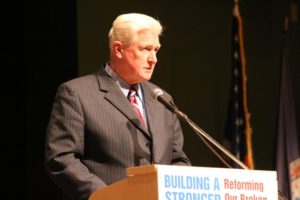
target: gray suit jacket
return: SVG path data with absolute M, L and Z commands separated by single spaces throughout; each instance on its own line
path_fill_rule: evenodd
M 190 165 L 190 161 L 182 150 L 183 146 L 183 136 L 178 118 L 161 104 L 151 98 L 151 91 L 158 86 L 146 81 L 141 84 L 143 90 L 146 113 L 148 121 L 148 128 L 141 124 L 129 102 L 111 77 L 101 68 L 97 73 L 74 79 L 63 84 L 58 88 L 48 126 L 47 130 L 45 152 L 45 159 L 46 169 L 49 175 L 52 179 L 63 191 L 70 199 L 87 199 L 91 193 L 98 189 L 122 179 L 126 177 L 126 168 L 130 167 L 156 163 L 161 164 Z M 171 101 L 171 96 L 165 94 Z

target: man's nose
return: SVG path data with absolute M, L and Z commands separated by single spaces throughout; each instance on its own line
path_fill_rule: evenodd
M 154 51 L 150 52 L 150 53 L 148 57 L 148 62 L 155 63 L 153 64 L 157 63 L 157 58 L 156 53 L 157 52 Z

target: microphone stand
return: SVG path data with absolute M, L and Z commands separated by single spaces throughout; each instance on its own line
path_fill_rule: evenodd
M 175 107 L 175 108 L 171 110 L 181 119 L 188 123 L 188 124 L 194 130 L 198 137 L 200 137 L 203 141 L 204 137 L 206 140 L 204 141 L 208 141 L 216 147 L 221 151 L 228 157 L 231 159 L 243 169 L 248 170 L 250 169 L 242 162 L 231 153 L 215 140 L 199 127 L 190 119 L 187 116 L 187 115 L 182 112 L 172 103 Z M 279 190 L 278 192 L 278 199 L 281 200 L 287 200 L 287 199 Z

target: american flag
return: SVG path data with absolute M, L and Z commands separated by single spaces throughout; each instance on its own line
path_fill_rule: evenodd
M 243 42 L 243 34 L 242 19 L 239 12 L 238 2 L 236 1 L 234 5 L 233 11 L 232 28 L 232 78 L 231 82 L 229 102 L 228 107 L 228 113 L 226 123 L 225 138 L 229 144 L 230 151 L 234 155 L 246 165 L 250 169 L 254 169 L 254 164 L 252 154 L 252 129 L 250 123 L 250 114 L 248 110 L 247 101 L 247 85 L 246 66 L 246 62 L 244 49 Z M 238 167 L 237 165 L 233 164 L 233 167 Z

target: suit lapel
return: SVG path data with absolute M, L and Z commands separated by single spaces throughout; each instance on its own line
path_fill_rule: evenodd
M 104 97 L 109 102 L 124 115 L 138 128 L 144 133 L 150 136 L 150 133 L 147 131 L 145 126 L 141 123 L 131 105 L 120 89 L 114 81 L 106 72 L 102 67 L 99 72 L 99 77 L 98 79 L 101 92 L 105 92 Z
M 151 97 L 151 93 L 152 91 L 156 86 L 151 84 L 145 81 L 142 85 L 144 89 L 145 103 L 146 110 L 148 121 L 148 129 L 151 134 L 152 138 L 152 162 L 155 163 L 164 163 L 166 158 L 164 158 L 166 155 L 166 151 L 170 148 L 171 148 L 168 138 L 170 134 L 165 132 L 168 131 L 166 122 L 164 117 L 165 113 L 165 108 L 156 100 Z
M 156 121 L 155 115 L 158 113 L 155 113 L 159 110 L 157 106 L 160 105 L 151 97 L 151 93 L 154 88 L 154 87 L 149 84 L 146 83 L 148 82 L 145 82 L 141 84 L 143 89 L 144 96 L 144 100 L 146 112 L 148 124 L 148 129 L 151 134 L 153 134 L 157 133 L 156 128 L 159 122 Z

